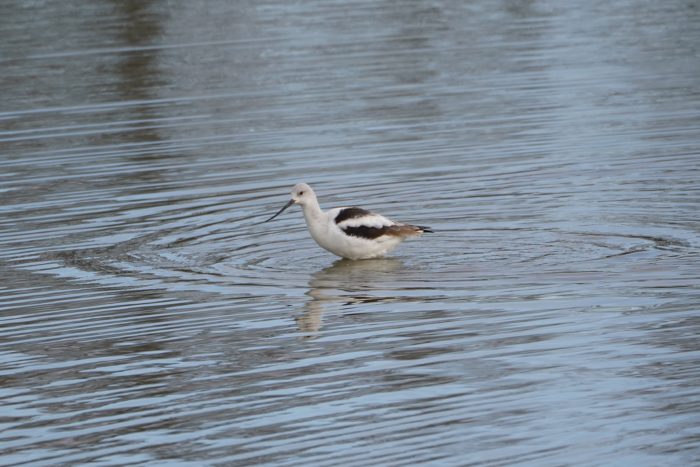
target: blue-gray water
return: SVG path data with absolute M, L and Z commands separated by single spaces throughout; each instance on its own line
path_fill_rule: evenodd
M 2 2 L 0 14 L 0 465 L 387 465 L 672 466 L 700 464 L 700 7 L 694 0 L 593 2 L 529 1 L 109 1 L 70 0 L 57 2 Z M 312 243 L 296 207 L 269 224 L 258 225 L 286 202 L 293 183 L 312 183 L 324 207 L 359 204 L 398 220 L 432 226 L 437 233 L 404 244 L 385 260 L 341 262 Z

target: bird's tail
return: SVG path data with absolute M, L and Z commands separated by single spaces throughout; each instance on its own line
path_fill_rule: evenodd
M 433 230 L 431 228 L 424 226 L 420 226 L 408 224 L 400 224 L 398 223 L 385 228 L 385 234 L 390 235 L 396 236 L 404 238 L 419 235 L 425 232 L 433 233 Z

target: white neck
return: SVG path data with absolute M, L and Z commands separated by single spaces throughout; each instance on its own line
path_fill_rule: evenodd
M 306 202 L 302 207 L 303 213 L 306 221 L 309 226 L 316 224 L 322 219 L 323 213 L 318 202 L 315 197 Z

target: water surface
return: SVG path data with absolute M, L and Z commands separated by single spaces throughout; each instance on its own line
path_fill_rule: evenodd
M 0 464 L 5 465 L 573 465 L 689 465 L 700 462 L 700 313 L 700 12 L 694 2 L 593 2 L 584 8 L 574 2 L 485 1 L 329 2 L 97 2 L 93 1 L 3 3 L 0 91 Z M 259 225 L 286 201 L 294 182 L 312 183 L 324 207 L 358 204 L 403 221 L 432 226 L 437 233 L 404 244 L 385 260 L 340 261 L 312 243 L 298 209 Z

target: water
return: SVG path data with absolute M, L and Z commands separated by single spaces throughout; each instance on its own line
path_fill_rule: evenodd
M 476 1 L 338 2 L 95 2 L 73 0 L 61 2 L 4 2 L 1 12 L 0 217 L 0 464 L 5 465 L 573 465 L 689 465 L 700 462 L 700 232 L 700 9 L 693 1 L 643 2 Z M 437 233 L 403 245 L 385 260 L 341 262 L 312 243 L 297 208 L 268 224 L 258 225 L 286 202 L 292 184 L 310 182 L 324 207 L 358 204 L 400 220 L 432 226 Z

